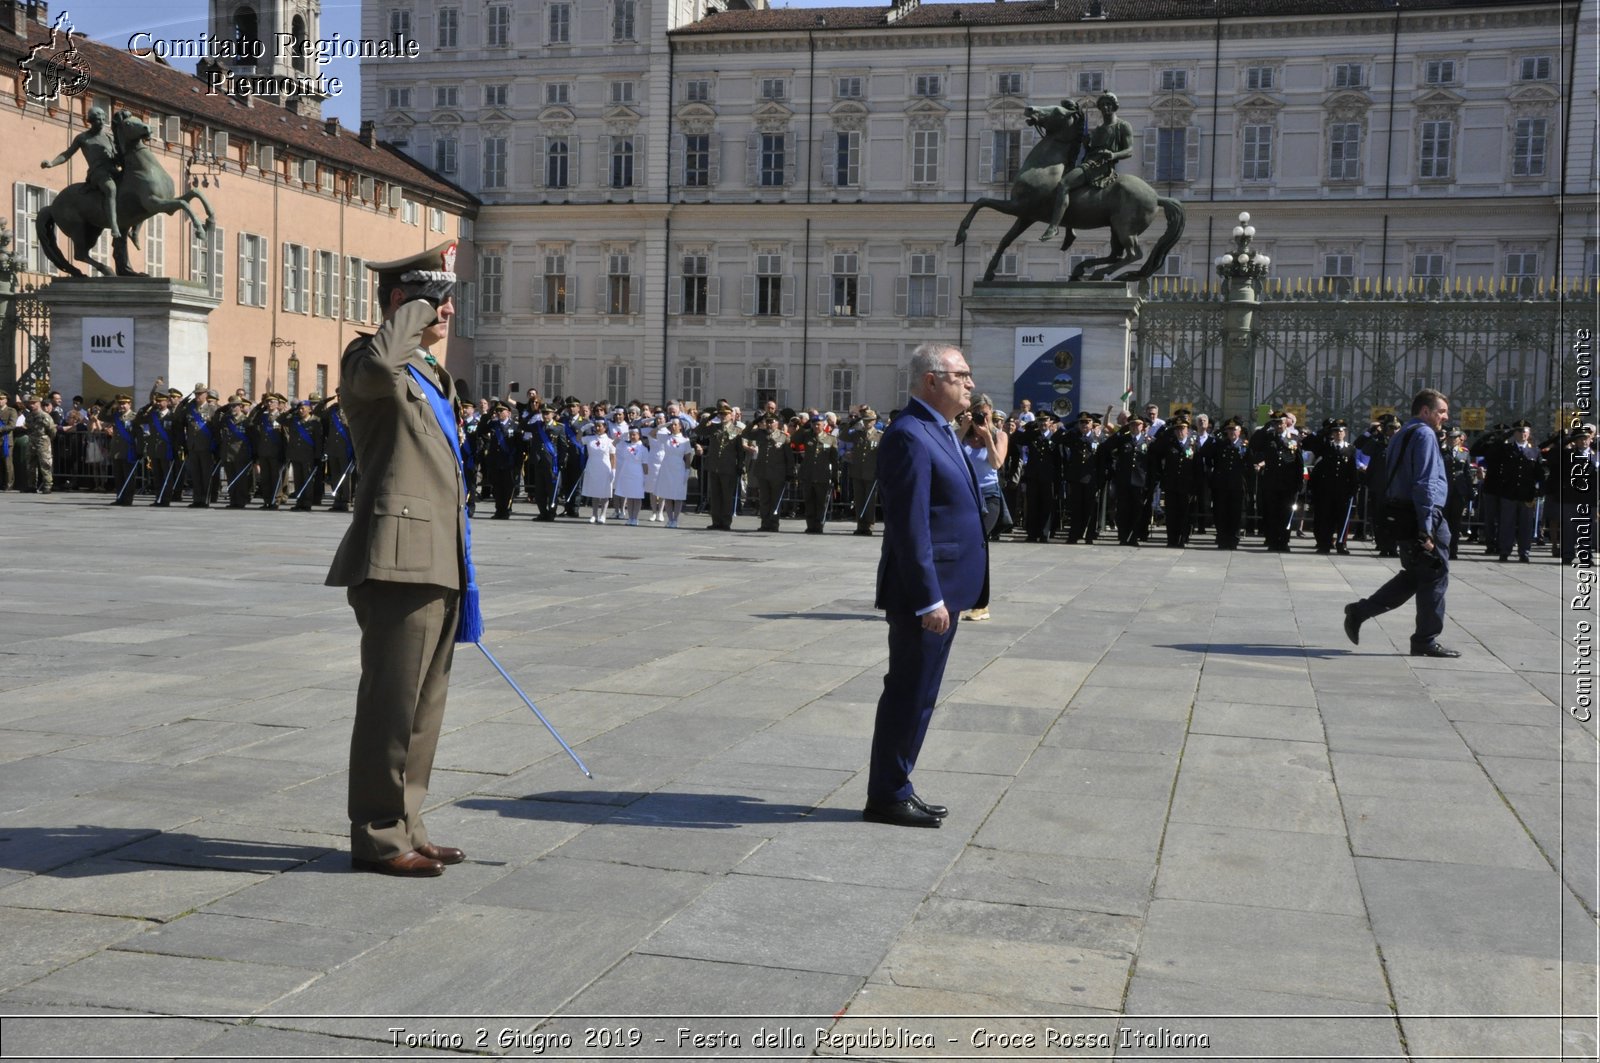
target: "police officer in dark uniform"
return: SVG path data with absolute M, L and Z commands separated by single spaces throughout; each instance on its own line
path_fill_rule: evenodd
M 1067 542 L 1092 544 L 1097 536 L 1102 471 L 1097 457 L 1101 440 L 1092 414 L 1080 413 L 1075 430 L 1061 430 L 1057 447 L 1061 462 L 1061 476 L 1066 494 L 1067 524 Z
M 1521 561 L 1531 562 L 1531 550 L 1538 496 L 1543 492 L 1544 464 L 1538 449 L 1531 441 L 1531 424 L 1524 419 L 1514 423 L 1507 433 L 1501 434 L 1484 448 L 1497 494 L 1497 540 L 1499 561 L 1507 561 L 1514 545 Z
M 1134 414 L 1114 436 L 1098 449 L 1104 478 L 1110 484 L 1116 517 L 1118 544 L 1137 547 L 1148 532 L 1148 512 L 1145 508 L 1146 489 L 1150 482 L 1149 441 L 1146 436 L 1147 422 L 1142 414 Z
M 1447 482 L 1447 496 L 1444 515 L 1451 532 L 1449 555 L 1450 560 L 1457 560 L 1459 544 L 1465 535 L 1466 515 L 1476 494 L 1478 470 L 1473 458 L 1465 443 L 1465 431 L 1458 427 L 1451 427 L 1447 432 L 1443 449 Z
M 1290 552 L 1289 529 L 1294 503 L 1303 479 L 1303 467 L 1299 442 L 1289 434 L 1285 414 L 1275 410 L 1269 417 L 1266 425 L 1251 436 L 1250 449 L 1257 470 L 1260 475 L 1259 492 L 1262 532 L 1266 549 L 1270 552 Z
M 1341 419 L 1326 420 L 1320 431 L 1304 438 L 1302 447 L 1317 458 L 1310 471 L 1309 482 L 1313 511 L 1313 526 L 1317 554 L 1348 553 L 1345 537 L 1359 479 L 1355 448 L 1348 440 L 1348 425 Z
M 1191 425 L 1186 416 L 1179 414 L 1171 420 L 1152 446 L 1152 464 L 1156 467 L 1165 513 L 1167 547 L 1185 547 L 1189 541 L 1193 506 L 1193 497 L 1201 478 L 1199 457 L 1191 437 Z
M 1379 556 L 1397 557 L 1397 548 L 1381 516 L 1383 485 L 1387 480 L 1385 458 L 1390 441 L 1400 428 L 1400 422 L 1393 413 L 1384 413 L 1379 417 L 1375 427 L 1370 427 L 1356 443 L 1357 449 L 1369 457 L 1363 488 L 1366 499 L 1364 529 L 1370 526 Z
M 1043 411 L 1021 431 L 1024 453 L 1022 472 L 1026 542 L 1046 543 L 1054 533 L 1057 514 L 1057 491 L 1060 474 L 1056 416 L 1048 411 Z
M 1216 533 L 1217 549 L 1236 550 L 1239 544 L 1247 492 L 1247 475 L 1252 463 L 1242 432 L 1242 424 L 1236 416 L 1223 422 L 1220 434 L 1213 437 L 1202 450 L 1202 461 L 1211 491 L 1212 509 Z
M 491 416 L 480 420 L 475 431 L 475 448 L 487 487 L 495 505 L 492 519 L 506 520 L 511 518 L 517 468 L 522 458 L 520 434 L 513 420 L 513 408 L 505 401 L 496 401 L 491 408 Z

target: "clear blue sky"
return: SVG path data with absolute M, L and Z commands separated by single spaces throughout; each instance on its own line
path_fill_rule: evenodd
M 140 11 L 126 0 L 51 0 L 51 19 L 66 10 L 76 29 L 96 41 L 122 48 L 134 32 L 145 31 L 161 39 L 193 39 L 206 29 L 208 6 L 206 0 L 167 0 L 156 10 Z M 324 76 L 341 78 L 345 86 L 342 94 L 326 103 L 325 114 L 338 117 L 346 127 L 355 128 L 359 123 L 359 61 L 336 60 L 323 69 Z M 321 33 L 326 38 L 336 33 L 347 38 L 359 37 L 360 0 L 323 0 Z M 886 0 L 776 0 L 772 7 L 888 6 Z M 173 66 L 192 70 L 193 60 L 174 60 Z

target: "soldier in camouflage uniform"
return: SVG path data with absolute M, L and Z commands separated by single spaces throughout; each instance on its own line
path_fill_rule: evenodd
M 28 468 L 23 478 L 24 490 L 47 494 L 53 490 L 53 441 L 57 432 L 57 426 L 53 417 L 43 410 L 40 398 L 35 395 L 28 398 L 25 416 L 25 430 L 28 442 Z
M 697 431 L 697 451 L 701 456 L 700 477 L 713 530 L 732 530 L 742 452 L 737 424 L 734 419 L 731 406 L 725 400 L 718 403 L 717 416 Z
M 228 496 L 228 508 L 239 509 L 246 508 L 255 488 L 253 470 L 255 455 L 255 445 L 246 402 L 234 396 L 214 420 L 214 432 L 219 442 L 219 453 L 224 481 Z
M 807 534 L 822 534 L 835 489 L 840 462 L 837 440 L 824 429 L 825 419 L 814 416 L 810 424 L 796 433 L 795 442 L 805 445 L 800 467 L 800 479 L 804 495 L 806 530 Z
M 848 458 L 848 473 L 851 485 L 851 495 L 857 516 L 855 534 L 870 536 L 875 522 L 876 494 L 875 489 L 878 445 L 883 432 L 877 427 L 877 414 L 870 408 L 864 408 L 857 424 L 848 430 L 845 437 L 850 446 Z
M 759 531 L 780 531 L 780 515 L 778 508 L 785 484 L 794 469 L 794 459 L 788 435 L 783 431 L 776 413 L 764 412 L 756 424 L 745 431 L 743 441 L 750 489 L 755 496 L 760 522 Z

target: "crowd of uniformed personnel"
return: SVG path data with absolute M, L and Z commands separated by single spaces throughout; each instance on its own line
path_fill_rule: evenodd
M 1005 505 L 993 535 L 1001 539 L 1019 527 L 1028 542 L 1145 544 L 1159 521 L 1166 546 L 1181 548 L 1210 529 L 1217 549 L 1236 550 L 1246 536 L 1258 536 L 1267 551 L 1284 552 L 1309 531 L 1318 553 L 1349 553 L 1349 541 L 1372 539 L 1381 557 L 1396 554 L 1368 502 L 1383 495 L 1384 454 L 1401 421 L 1387 413 L 1355 432 L 1341 419 L 1305 429 L 1289 411 L 1274 411 L 1257 427 L 1231 417 L 1215 427 L 1204 414 L 1163 419 L 1153 404 L 1112 417 L 1083 412 L 1067 424 L 1024 403 L 988 430 L 1008 436 L 999 475 Z M 509 517 L 518 498 L 531 503 L 538 521 L 577 516 L 589 439 L 600 434 L 624 442 L 635 428 L 656 461 L 672 420 L 692 447 L 701 507 L 714 529 L 732 530 L 736 513 L 754 513 L 759 531 L 777 531 L 784 516 L 802 514 L 809 534 L 842 516 L 857 534 L 871 535 L 876 518 L 876 450 L 887 419 L 865 404 L 844 413 L 783 409 L 770 400 L 750 416 L 724 400 L 703 411 L 685 403 L 611 405 L 569 397 L 548 403 L 530 388 L 523 397 L 460 403 L 458 433 L 475 496 L 494 501 L 495 517 Z M 137 411 L 129 394 L 88 408 L 78 399 L 66 410 L 58 394 L 26 397 L 17 407 L 0 397 L 0 486 L 50 492 L 59 434 L 86 439 L 105 463 L 112 504 L 130 506 L 141 490 L 159 507 L 188 499 L 187 505 L 347 510 L 358 471 L 336 395 L 293 401 L 273 392 L 252 402 L 241 390 L 225 398 L 201 383 L 187 393 L 158 384 Z M 1592 497 L 1598 458 L 1590 425 L 1534 442 L 1528 421 L 1484 431 L 1468 446 L 1463 430 L 1453 427 L 1440 439 L 1450 483 L 1446 511 L 1456 542 L 1477 541 L 1498 558 L 1529 561 L 1534 544 L 1548 541 L 1567 559 L 1574 536 L 1561 534 L 1583 498 L 1570 488 L 1545 511 L 1557 481 L 1586 483 Z M 958 428 L 967 444 L 978 427 L 968 418 Z M 661 498 L 652 496 L 652 520 L 663 519 Z

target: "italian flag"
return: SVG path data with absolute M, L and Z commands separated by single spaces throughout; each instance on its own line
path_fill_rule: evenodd
M 1123 393 L 1120 400 L 1122 407 L 1128 407 L 1133 397 L 1134 393 L 1132 389 L 1130 388 Z

